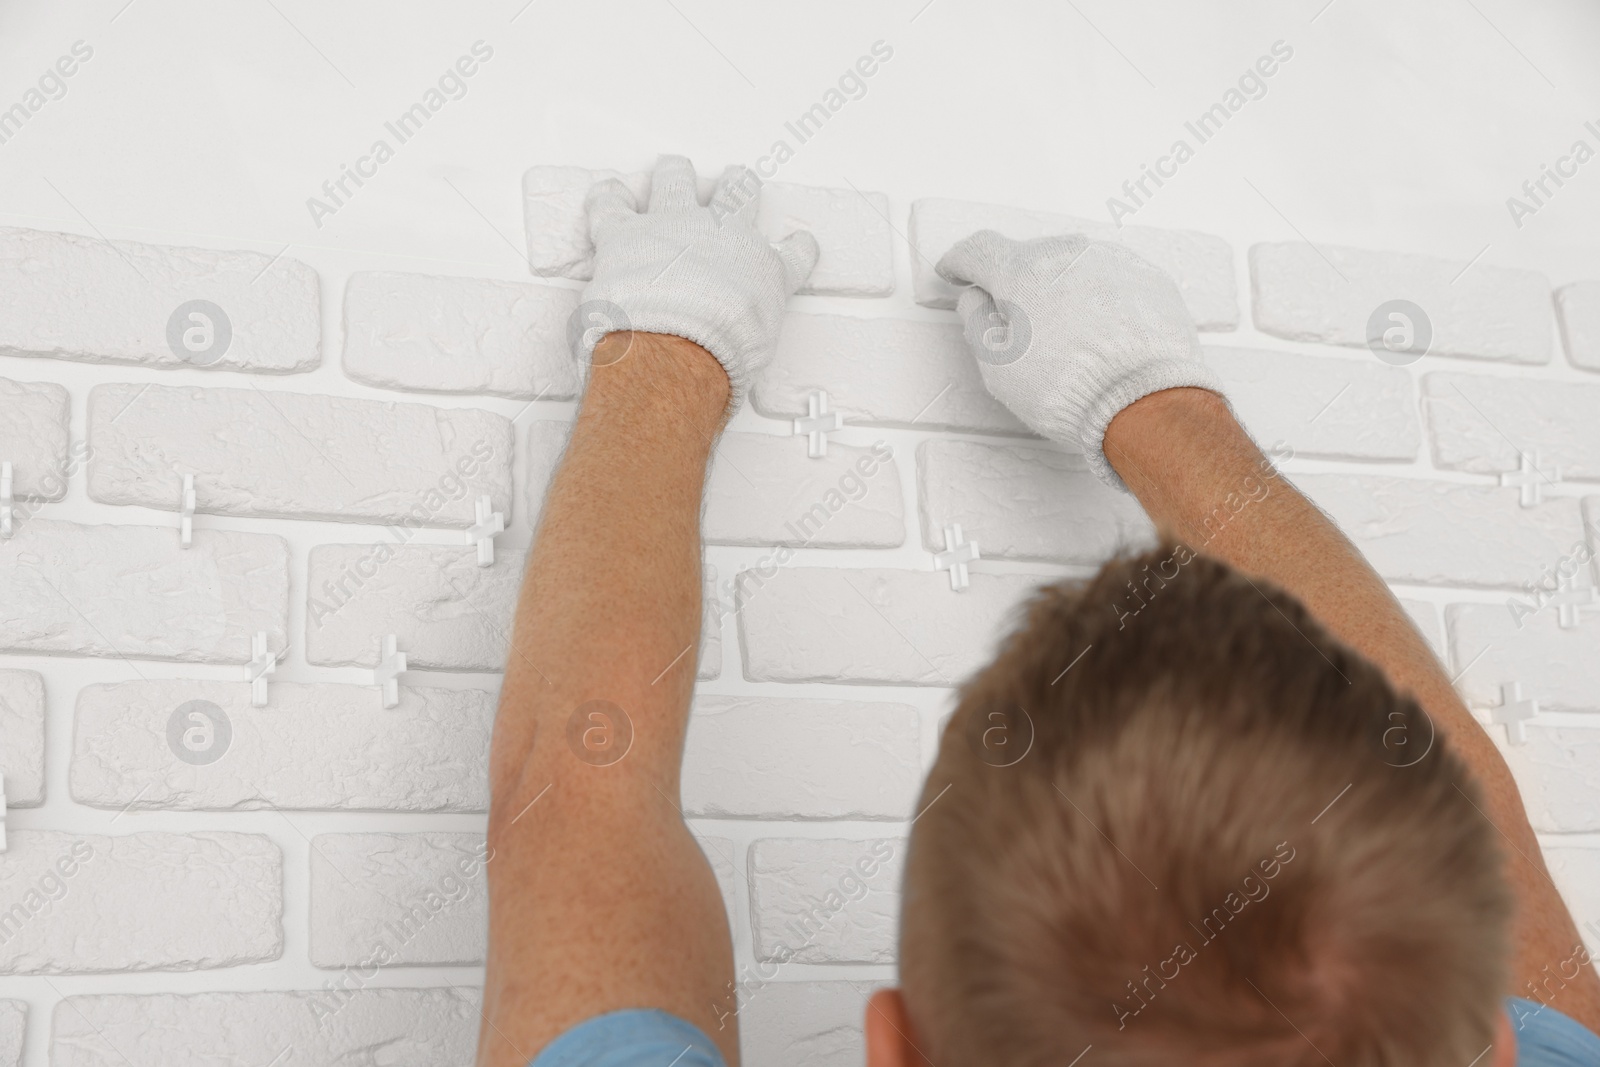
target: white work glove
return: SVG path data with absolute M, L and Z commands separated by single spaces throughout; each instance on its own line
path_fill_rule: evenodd
M 1082 450 L 1095 474 L 1109 485 L 1127 491 L 1102 451 L 1105 430 L 1117 412 L 1148 394 L 1177 387 L 1198 387 L 1221 393 L 1220 381 L 1200 359 L 1197 332 L 1177 287 L 1168 275 L 1119 244 L 1073 235 L 1015 241 L 989 229 L 963 238 L 940 259 L 936 272 L 952 283 L 971 283 L 957 301 L 965 337 L 990 393 L 1039 435 Z
M 614 178 L 596 184 L 586 197 L 590 235 L 595 247 L 593 279 L 583 292 L 584 305 L 601 301 L 611 328 L 682 336 L 702 346 L 724 366 L 731 384 L 730 413 L 741 404 L 755 374 L 770 359 L 776 345 L 787 299 L 807 279 L 819 256 L 816 241 L 807 231 L 796 231 L 775 245 L 754 229 L 760 182 L 747 167 L 729 168 L 717 186 L 709 208 L 698 205 L 696 173 L 688 158 L 662 155 L 653 171 L 648 210 L 641 213 L 627 187 Z M 587 330 L 579 344 L 587 361 L 604 330 Z

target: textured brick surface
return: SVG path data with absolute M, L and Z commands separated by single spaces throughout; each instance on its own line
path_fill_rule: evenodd
M 300 261 L 253 252 L 174 247 L 119 240 L 115 244 L 71 234 L 0 227 L 0 288 L 7 296 L 0 309 L 0 355 L 44 356 L 98 363 L 132 363 L 166 367 L 204 365 L 212 368 L 280 373 L 312 369 L 320 360 L 319 286 L 316 272 Z M 232 330 L 227 350 L 205 365 L 179 356 L 168 343 L 168 322 L 181 306 L 199 298 L 222 308 Z
M 891 963 L 894 959 L 905 841 L 885 838 L 865 840 L 777 838 L 760 840 L 751 846 L 748 857 L 756 956 L 763 960 L 789 959 L 801 963 Z
M 888 199 L 882 194 L 768 181 L 761 187 L 758 228 L 774 241 L 801 228 L 813 232 L 822 254 L 802 293 L 856 296 L 884 296 L 893 290 L 892 249 Z M 584 199 L 593 183 L 609 178 L 621 178 L 642 208 L 648 202 L 650 179 L 648 172 L 625 173 L 568 166 L 535 166 L 524 174 L 523 189 L 530 270 L 536 275 L 587 280 L 593 273 L 593 247 L 588 238 Z M 711 182 L 700 180 L 700 200 L 709 200 Z
M 358 833 L 318 835 L 311 843 L 310 877 L 311 887 L 310 958 L 315 965 L 325 967 L 424 964 L 472 964 L 484 959 L 487 941 L 487 861 L 490 854 L 482 833 Z
M 1549 281 L 1538 272 L 1447 260 L 1428 256 L 1298 243 L 1252 245 L 1249 255 L 1254 323 L 1261 331 L 1287 339 L 1366 347 L 1368 320 L 1379 306 L 1395 299 L 1406 299 L 1421 307 L 1431 324 L 1432 338 L 1429 354 L 1533 364 L 1550 362 L 1553 327 Z
M 70 409 L 68 392 L 60 386 L 49 383 L 20 382 L 0 377 L 0 461 L 10 461 L 13 467 L 13 494 L 16 499 L 59 500 L 65 495 L 70 469 L 68 460 Z
M 277 536 L 196 529 L 191 549 L 180 549 L 177 527 L 92 526 L 35 518 L 21 525 L 13 538 L 0 541 L 0 649 L 77 655 L 150 658 L 219 663 L 247 663 L 252 635 L 265 630 L 272 650 L 285 647 L 289 550 Z
M 1424 376 L 1423 389 L 1433 460 L 1437 467 L 1480 473 L 1519 471 L 1523 453 L 1538 453 L 1539 467 L 1551 470 L 1547 476 L 1554 483 L 1557 466 L 1563 479 L 1600 480 L 1600 386 L 1554 381 L 1536 381 L 1436 372 Z M 1547 492 L 1553 485 L 1544 482 L 1540 487 Z
M 1429 585 L 1516 589 L 1568 553 L 1583 535 L 1577 499 L 1551 499 L 1534 508 L 1521 508 L 1516 487 L 1470 486 L 1392 477 L 1309 474 L 1295 476 L 1292 481 L 1331 515 L 1383 577 L 1392 581 Z
M 903 704 L 702 695 L 694 703 L 684 758 L 682 801 L 685 814 L 716 817 L 829 819 L 909 818 L 921 783 L 919 717 L 915 708 Z
M 351 276 L 345 290 L 343 367 L 351 378 L 385 388 L 446 393 L 478 393 L 522 399 L 571 399 L 579 389 L 580 369 L 567 341 L 569 320 L 579 303 L 579 290 L 546 285 L 392 272 L 358 272 Z
M 787 419 L 807 414 L 810 394 L 825 391 L 831 408 L 842 413 L 849 424 L 888 426 L 1022 436 L 1032 433 L 988 393 L 974 359 L 966 349 L 960 325 L 953 322 L 793 313 L 787 315 L 773 360 L 758 375 L 751 393 L 753 407 L 762 414 Z
M 44 800 L 44 741 L 46 708 L 43 678 L 37 672 L 26 670 L 0 669 L 0 774 L 4 774 L 4 791 L 6 803 L 14 807 L 36 806 Z
M 273 1064 L 276 1056 L 284 1063 L 359 1065 L 363 1067 L 466 1067 L 473 1062 L 481 1019 L 478 989 L 361 989 L 345 995 L 322 991 L 72 996 L 58 1003 L 52 1016 L 51 1067 L 126 1067 L 151 1063 L 167 1067 L 215 1067 L 219 1064 Z
M 741 1053 L 745 1062 L 763 1067 L 859 1067 L 865 1059 L 864 1023 L 869 996 L 879 987 L 879 983 L 847 981 L 810 982 L 773 981 L 747 993 L 739 1009 Z
M 245 810 L 261 808 L 408 811 L 485 811 L 488 803 L 487 757 L 496 696 L 486 690 L 400 686 L 400 705 L 386 710 L 377 686 L 270 682 L 268 707 L 252 708 L 246 683 L 149 680 L 86 686 L 78 695 L 70 789 L 76 802 L 108 808 L 158 808 L 192 810 Z M 213 725 L 204 756 L 213 744 L 225 746 L 212 762 L 193 762 L 187 750 L 171 747 L 168 722 L 190 701 L 206 701 L 226 716 L 226 729 Z
M 1015 608 L 1045 580 L 1031 576 L 972 573 L 968 589 L 952 592 L 945 572 L 880 569 L 851 569 L 783 567 L 762 585 L 756 572 L 740 572 L 738 620 L 745 678 L 755 681 L 822 681 L 870 684 L 956 686 L 986 661 L 1004 625 L 1010 626 Z
M 1543 710 L 1600 712 L 1600 605 L 1582 613 L 1579 627 L 1561 628 L 1556 607 L 1547 606 L 1533 614 L 1517 615 L 1506 605 L 1454 604 L 1445 609 L 1453 665 L 1461 673 L 1455 685 L 1470 705 L 1483 709 L 1500 703 L 1502 683 L 1521 682 L 1523 695 L 1537 698 Z
M 1408 372 L 1375 360 L 1322 358 L 1277 351 L 1209 346 L 1203 349 L 1205 361 L 1217 370 L 1238 419 L 1264 449 L 1285 442 L 1296 456 L 1365 460 L 1409 461 L 1416 459 L 1421 438 L 1414 384 Z
M 10 902 L 0 921 L 0 974 L 69 974 L 132 970 L 192 970 L 273 960 L 282 953 L 282 861 L 279 847 L 262 835 L 211 831 L 110 836 L 43 831 L 11 831 L 0 872 L 0 901 Z
M 1583 281 L 1570 284 L 1556 291 L 1556 300 L 1563 343 L 1569 360 L 1573 365 L 1589 370 L 1600 371 L 1600 281 Z
M 1118 228 L 1107 222 L 988 204 L 942 199 L 920 199 L 912 204 L 909 234 L 915 297 L 918 303 L 933 307 L 954 308 L 959 289 L 940 278 L 934 269 L 940 257 L 959 240 L 980 229 L 991 229 L 1018 240 L 1079 232 L 1098 239 L 1121 241 L 1130 249 L 1168 273 L 1177 284 L 1198 327 L 1203 330 L 1233 330 L 1238 324 L 1238 304 L 1231 248 L 1225 240 L 1208 234 L 1126 225 Z
M 378 663 L 383 635 L 394 633 L 411 669 L 499 672 L 510 653 L 511 628 L 527 555 L 521 550 L 498 550 L 492 567 L 478 567 L 475 548 L 384 543 L 323 545 L 311 549 L 308 566 L 310 591 L 306 627 L 306 659 L 315 665 L 373 667 Z M 720 663 L 720 635 L 709 596 L 701 648 L 702 676 Z M 707 570 L 708 583 L 715 580 L 715 572 Z
M 25 1002 L 12 1000 L 0 1000 L 0 1067 L 21 1067 L 22 1063 L 27 1016 L 27 1006 Z
M 474 520 L 474 504 L 479 494 L 490 494 L 498 511 L 511 513 L 512 434 L 509 419 L 489 412 L 250 389 L 211 389 L 103 384 L 92 389 L 89 402 L 90 441 L 95 451 L 88 468 L 90 498 L 107 504 L 136 504 L 177 511 L 185 473 L 193 476 L 198 511 L 234 515 L 294 517 L 431 526 L 469 526 Z
M 922 544 L 930 553 L 944 550 L 944 526 L 960 523 L 965 539 L 978 541 L 983 557 L 1098 564 L 1120 549 L 1152 541 L 1154 530 L 1133 496 L 1110 488 L 1090 473 L 1082 454 L 1018 445 L 995 446 L 966 441 L 930 440 L 918 445 L 917 458 Z
M 1600 831 L 1600 752 L 1600 717 L 1591 727 L 1525 724 L 1526 741 L 1521 744 L 1508 744 L 1501 727 L 1490 728 L 1515 777 L 1532 824 L 1537 831 L 1551 833 L 1589 833 Z
M 1593 953 L 1600 953 L 1600 849 L 1592 847 L 1546 846 L 1543 850 L 1554 882 L 1561 891 L 1586 944 Z

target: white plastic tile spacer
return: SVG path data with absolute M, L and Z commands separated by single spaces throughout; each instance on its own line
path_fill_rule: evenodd
M 0 853 L 7 851 L 6 826 L 7 809 L 4 785 L 4 774 L 0 772 Z
M 13 534 L 14 501 L 13 494 L 13 465 L 9 460 L 0 464 L 0 538 L 10 538 Z
M 803 434 L 808 437 L 808 457 L 819 458 L 826 455 L 827 433 L 841 429 L 843 424 L 840 414 L 829 410 L 827 394 L 818 390 L 808 397 L 808 416 L 793 419 L 793 434 L 798 435 Z
M 478 566 L 488 567 L 494 564 L 494 537 L 506 529 L 503 513 L 493 512 L 492 499 L 489 495 L 481 495 L 475 503 L 476 522 L 466 530 L 466 540 L 468 544 L 476 543 L 478 551 Z
M 1523 699 L 1519 682 L 1501 684 L 1501 704 L 1491 709 L 1491 722 L 1505 726 L 1508 740 L 1513 745 L 1526 744 L 1526 734 L 1523 723 L 1538 713 L 1538 701 L 1532 697 Z
M 268 637 L 266 631 L 257 631 L 252 638 L 252 661 L 244 668 L 245 680 L 251 684 L 251 704 L 255 707 L 265 707 L 268 702 L 268 676 L 274 673 L 277 665 L 277 657 L 268 650 Z
M 1525 508 L 1535 507 L 1542 502 L 1541 482 L 1553 484 L 1561 481 L 1562 475 L 1559 466 L 1546 469 L 1540 467 L 1538 450 L 1528 453 L 1519 451 L 1519 469 L 1514 472 L 1502 472 L 1499 476 L 1499 484 L 1503 487 L 1514 486 L 1520 488 L 1520 505 Z
M 964 542 L 961 528 L 958 523 L 944 527 L 945 551 L 934 555 L 935 568 L 949 570 L 952 590 L 960 591 L 969 585 L 967 564 L 980 558 L 979 546 L 977 541 Z
M 395 708 L 399 702 L 399 675 L 407 669 L 407 659 L 405 653 L 398 651 L 396 635 L 390 633 L 382 639 L 382 652 L 380 662 L 374 672 L 373 684 L 382 687 L 384 708 Z
M 196 506 L 196 499 L 194 487 L 194 476 L 186 473 L 183 477 L 183 485 L 180 512 L 180 543 L 182 548 L 191 548 L 193 537 L 193 522 Z
M 1557 592 L 1549 597 L 1547 604 L 1557 608 L 1558 616 L 1558 624 L 1561 629 L 1573 629 L 1578 628 L 1582 620 L 1580 612 L 1584 609 L 1595 607 L 1595 590 L 1593 586 L 1577 587 L 1575 575 L 1560 579 Z

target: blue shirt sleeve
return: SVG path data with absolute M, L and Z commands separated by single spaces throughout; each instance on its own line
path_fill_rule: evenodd
M 1600 1037 L 1574 1020 L 1549 1006 L 1525 999 L 1512 997 L 1507 999 L 1507 1007 L 1517 1044 L 1517 1064 L 1521 1067 L 1600 1067 Z
M 613 1012 L 595 1017 L 573 1027 L 554 1040 L 530 1063 L 530 1067 L 725 1067 L 725 1062 L 715 1044 L 697 1027 L 674 1015 L 658 1010 L 633 1009 Z

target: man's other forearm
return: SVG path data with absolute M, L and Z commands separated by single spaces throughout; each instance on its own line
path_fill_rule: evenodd
M 1104 439 L 1106 456 L 1158 526 L 1182 541 L 1249 574 L 1264 577 L 1298 598 L 1334 635 L 1378 665 L 1397 688 L 1417 698 L 1443 738 L 1468 765 L 1483 787 L 1487 814 L 1503 837 L 1518 903 L 1514 992 L 1525 993 L 1524 983 L 1569 959 L 1580 942 L 1576 927 L 1551 882 L 1513 778 L 1493 742 L 1462 703 L 1443 668 L 1383 581 L 1336 526 L 1283 478 L 1263 478 L 1264 457 L 1219 397 L 1203 390 L 1180 389 L 1152 394 L 1124 410 L 1110 425 Z M 1555 1006 L 1600 1031 L 1600 980 L 1591 968 L 1562 991 Z M 1250 501 L 1236 511 L 1224 505 L 1230 496 Z

